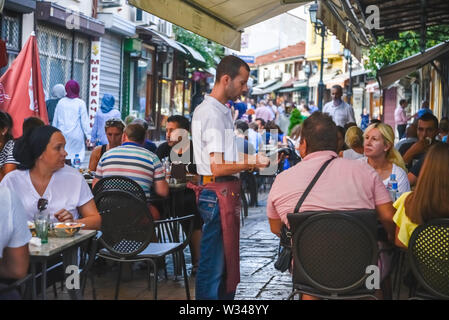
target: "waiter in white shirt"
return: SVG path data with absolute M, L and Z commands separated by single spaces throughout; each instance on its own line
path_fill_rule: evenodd
M 323 113 L 328 113 L 336 124 L 338 126 L 344 127 L 346 123 L 356 122 L 355 120 L 354 111 L 352 107 L 341 99 L 343 92 L 343 88 L 339 85 L 334 85 L 331 89 L 332 100 L 324 105 L 323 109 Z
M 216 80 L 213 90 L 195 110 L 192 121 L 192 137 L 195 157 L 197 164 L 197 170 L 202 182 L 200 186 L 188 185 L 197 192 L 199 210 L 204 222 L 200 253 L 200 260 L 196 278 L 196 300 L 233 299 L 237 285 L 240 281 L 239 264 L 239 242 L 240 182 L 236 174 L 242 171 L 268 167 L 269 162 L 268 158 L 261 156 L 255 156 L 250 161 L 247 154 L 244 159 L 239 160 L 239 155 L 237 151 L 231 111 L 225 104 L 230 100 L 234 101 L 248 90 L 247 85 L 250 69 L 244 61 L 234 56 L 225 56 L 217 67 Z

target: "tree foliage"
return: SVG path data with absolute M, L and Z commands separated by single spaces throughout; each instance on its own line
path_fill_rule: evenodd
M 378 44 L 370 48 L 368 55 L 369 60 L 364 67 L 375 72 L 376 72 L 383 67 L 413 55 L 421 51 L 421 38 L 419 32 L 409 31 L 399 33 L 397 40 L 388 40 L 383 37 L 378 37 Z M 429 27 L 426 36 L 426 49 L 434 46 L 449 39 L 449 26 L 436 26 L 434 27 Z
M 306 117 L 303 116 L 300 111 L 296 108 L 295 107 L 291 113 L 290 119 L 290 123 L 288 129 L 288 135 L 290 135 L 292 131 L 292 130 L 296 125 L 300 124 L 304 121 Z
M 193 33 L 178 26 L 174 25 L 173 28 L 177 41 L 193 48 L 197 51 L 203 56 L 206 61 L 206 68 L 215 68 L 218 63 L 224 56 L 224 47 L 203 37 Z

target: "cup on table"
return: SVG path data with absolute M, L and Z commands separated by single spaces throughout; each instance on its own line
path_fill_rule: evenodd
M 34 220 L 35 226 L 36 236 L 41 239 L 41 243 L 43 244 L 48 243 L 48 233 L 50 225 L 50 220 L 48 215 L 42 214 L 41 215 L 37 214 Z

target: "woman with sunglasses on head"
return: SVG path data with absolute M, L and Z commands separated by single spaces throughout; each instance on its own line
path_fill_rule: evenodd
M 0 185 L 7 187 L 18 195 L 27 214 L 27 219 L 31 221 L 40 208 L 49 212 L 52 222 L 70 222 L 75 221 L 85 224 L 87 229 L 100 229 L 101 219 L 96 207 L 91 190 L 81 174 L 75 169 L 65 165 L 65 159 L 68 153 L 64 150 L 66 142 L 61 131 L 51 126 L 42 126 L 29 131 L 15 143 L 13 155 L 20 164 L 16 170 L 8 174 L 3 180 Z
M 119 118 L 114 118 L 106 121 L 104 129 L 108 143 L 96 147 L 92 152 L 90 157 L 89 166 L 89 171 L 96 171 L 97 166 L 102 156 L 105 152 L 122 144 L 122 137 L 125 126 L 124 122 Z

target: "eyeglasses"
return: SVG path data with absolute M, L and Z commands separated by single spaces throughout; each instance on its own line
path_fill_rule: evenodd
M 48 200 L 44 198 L 41 198 L 38 200 L 37 207 L 40 212 L 46 209 L 47 209 L 48 204 Z
M 125 127 L 125 124 L 121 119 L 117 118 L 114 118 L 107 120 L 105 124 L 105 127 Z

